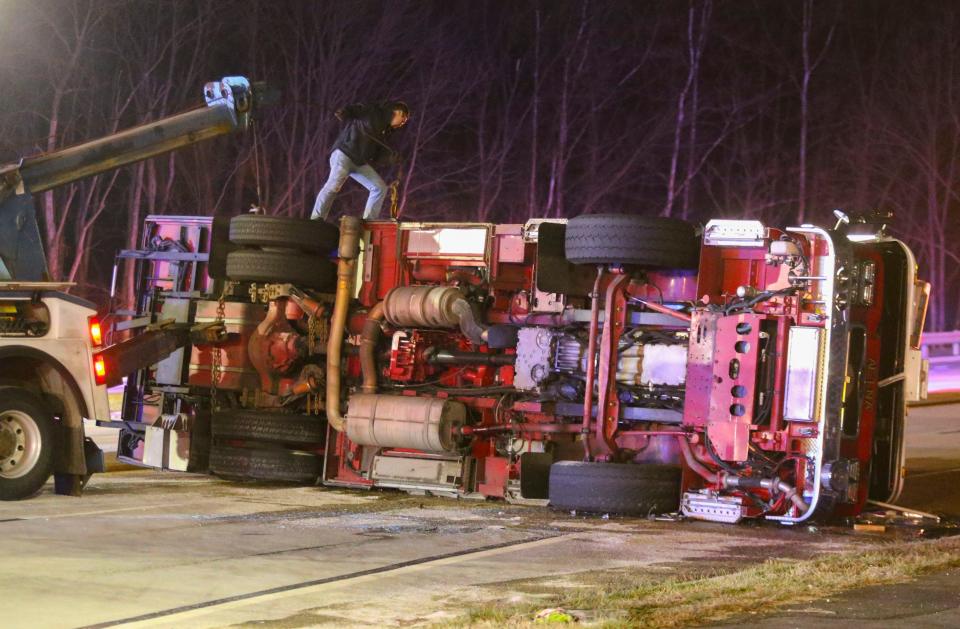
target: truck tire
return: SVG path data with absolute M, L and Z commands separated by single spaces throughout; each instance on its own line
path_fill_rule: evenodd
M 560 510 L 607 514 L 642 516 L 674 512 L 679 508 L 681 480 L 681 467 L 676 465 L 657 464 L 601 463 L 573 461 L 562 461 L 551 465 L 549 484 L 549 499 L 551 507 Z
M 49 478 L 53 470 L 54 428 L 52 415 L 38 398 L 24 389 L 17 387 L 1 387 L 0 392 L 0 500 L 17 500 L 29 497 L 37 493 Z
M 213 474 L 231 480 L 251 480 L 285 482 L 304 484 L 314 484 L 319 476 L 320 470 L 320 458 L 313 453 L 282 449 L 260 449 L 215 445 L 210 450 L 210 470 Z
M 228 253 L 226 263 L 227 277 L 232 280 L 273 283 L 289 283 L 306 288 L 321 290 L 333 290 L 336 284 L 336 267 L 330 260 L 314 254 L 293 253 L 273 251 L 238 250 Z
M 339 229 L 334 225 L 325 221 L 249 214 L 233 217 L 230 222 L 229 239 L 234 244 L 244 246 L 273 247 L 296 249 L 307 252 L 327 254 L 338 246 L 339 238 Z
M 663 217 L 652 217 L 622 214 L 580 215 L 568 221 L 565 234 L 565 250 L 567 259 L 574 264 L 618 264 L 670 269 L 694 269 L 698 267 L 699 245 L 694 226 L 686 221 Z
M 304 415 L 265 410 L 231 409 L 215 412 L 212 417 L 212 435 L 217 438 L 230 439 L 244 439 L 274 443 L 297 444 L 322 444 L 327 428 L 318 416 Z

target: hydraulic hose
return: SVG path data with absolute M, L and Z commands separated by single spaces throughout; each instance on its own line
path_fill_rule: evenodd
M 326 414 L 329 425 L 338 431 L 344 431 L 345 421 L 340 409 L 341 387 L 341 358 L 343 341 L 349 306 L 353 290 L 362 224 L 358 217 L 342 217 L 340 226 L 339 257 L 337 275 L 337 284 L 333 314 L 331 320 L 326 363 L 327 372 L 326 401 Z

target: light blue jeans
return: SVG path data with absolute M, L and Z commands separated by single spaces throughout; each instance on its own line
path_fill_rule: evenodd
M 348 156 L 337 148 L 330 154 L 330 174 L 325 184 L 317 196 L 310 219 L 326 219 L 331 209 L 334 200 L 348 177 L 352 178 L 370 191 L 363 216 L 365 220 L 378 219 L 389 188 L 380 175 L 368 164 L 361 166 L 356 166 Z

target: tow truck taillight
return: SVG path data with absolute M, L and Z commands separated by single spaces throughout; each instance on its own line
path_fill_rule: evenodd
M 95 379 L 95 383 L 98 385 L 102 385 L 106 384 L 106 369 L 104 359 L 102 355 L 95 355 L 93 358 L 93 363 Z
M 90 316 L 88 319 L 88 327 L 90 336 L 92 343 L 96 348 L 103 344 L 103 338 L 100 320 L 95 316 Z

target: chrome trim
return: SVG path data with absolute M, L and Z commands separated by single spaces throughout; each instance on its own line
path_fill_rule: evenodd
M 824 426 L 827 416 L 825 388 L 830 376 L 829 358 L 832 339 L 833 319 L 835 315 L 835 296 L 834 285 L 836 274 L 836 249 L 832 238 L 826 230 L 810 225 L 804 225 L 800 227 L 787 228 L 787 232 L 813 235 L 824 239 L 828 246 L 828 255 L 815 257 L 823 265 L 818 267 L 817 274 L 826 278 L 821 282 L 820 295 L 825 302 L 824 350 L 821 356 L 823 369 L 821 379 L 822 386 L 818 390 L 819 418 L 817 436 L 811 448 L 807 448 L 807 456 L 815 459 L 813 491 L 808 507 L 800 517 L 767 515 L 766 519 L 791 524 L 803 522 L 814 514 L 821 495 L 821 476 L 823 463 L 824 435 Z M 803 491 L 801 497 L 807 492 Z

